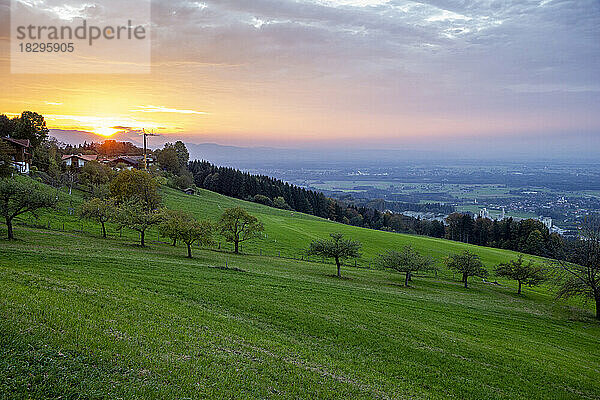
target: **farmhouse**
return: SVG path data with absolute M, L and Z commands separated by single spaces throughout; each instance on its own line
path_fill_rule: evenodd
M 29 173 L 31 161 L 31 147 L 29 139 L 22 139 L 2 138 L 1 140 L 8 145 L 8 149 L 9 155 L 11 159 L 11 164 L 16 168 L 19 173 Z
M 82 168 L 86 164 L 91 161 L 96 161 L 99 155 L 84 155 L 78 154 L 80 155 L 64 155 L 62 158 L 62 162 L 68 167 L 77 168 L 75 169 Z
M 143 156 L 120 156 L 111 160 L 110 161 L 110 165 L 114 167 L 120 164 L 124 164 L 126 169 L 139 169 L 143 168 L 143 164 L 144 158 Z

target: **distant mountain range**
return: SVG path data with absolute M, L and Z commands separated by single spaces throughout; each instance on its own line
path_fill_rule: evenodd
M 245 169 L 259 168 L 264 169 L 270 169 L 283 168 L 287 169 L 300 168 L 317 169 L 325 167 L 334 168 L 388 167 L 419 160 L 430 160 L 436 153 L 423 151 L 393 150 L 347 149 L 341 147 L 337 149 L 294 149 L 263 147 L 246 147 L 226 146 L 213 143 L 192 144 L 186 143 L 192 159 L 206 160 L 218 165 L 230 166 Z
M 149 140 L 149 147 L 153 149 L 162 147 L 165 142 L 184 141 L 190 152 L 190 159 L 205 160 L 217 165 L 229 166 L 245 170 L 306 169 L 322 169 L 349 168 L 353 169 L 368 168 L 386 168 L 426 163 L 430 165 L 451 162 L 459 162 L 478 166 L 482 162 L 487 164 L 541 161 L 555 164 L 560 161 L 595 162 L 596 158 L 587 158 L 584 151 L 575 158 L 568 154 L 551 158 L 547 154 L 534 156 L 527 154 L 529 147 L 523 149 L 524 154 L 518 155 L 503 154 L 501 149 L 491 145 L 486 147 L 486 151 L 470 146 L 460 146 L 462 142 L 451 145 L 440 143 L 418 149 L 407 147 L 403 149 L 365 149 L 344 147 L 343 141 L 338 147 L 292 148 L 279 148 L 263 146 L 245 147 L 207 143 L 191 143 L 184 139 L 169 135 L 163 135 Z M 50 135 L 56 137 L 59 141 L 76 145 L 85 142 L 101 142 L 107 139 L 132 142 L 138 146 L 142 145 L 142 137 L 135 132 L 124 132 L 105 138 L 93 133 L 75 130 L 51 130 Z M 456 150 L 457 145 L 461 150 Z
M 286 168 L 284 169 L 301 168 L 340 167 L 375 166 L 391 166 L 408 160 L 431 159 L 432 153 L 428 152 L 422 152 L 391 150 L 323 149 L 297 149 L 265 147 L 243 147 L 223 145 L 212 143 L 202 143 L 198 144 L 185 142 L 190 154 L 190 159 L 205 160 L 209 161 L 213 164 L 245 169 Z M 76 145 L 86 142 L 101 142 L 105 140 L 129 141 L 139 146 L 143 145 L 140 135 L 132 133 L 119 133 L 109 138 L 103 138 L 93 133 L 74 130 L 51 130 L 49 134 L 61 142 Z M 175 137 L 163 136 L 151 139 L 150 148 L 158 148 L 168 141 L 177 141 Z

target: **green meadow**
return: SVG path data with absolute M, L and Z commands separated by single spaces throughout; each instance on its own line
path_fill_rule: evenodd
M 242 255 L 233 255 L 225 241 L 210 248 L 194 248 L 194 259 L 187 259 L 185 248 L 171 246 L 154 230 L 148 235 L 149 247 L 139 248 L 136 233 L 109 226 L 109 239 L 100 239 L 98 225 L 81 221 L 73 212 L 83 200 L 81 193 L 57 193 L 62 199 L 58 211 L 40 213 L 39 219 L 23 218 L 15 230 L 18 241 L 0 242 L 0 398 L 124 398 L 128 399 L 245 398 L 520 399 L 563 399 L 600 398 L 600 325 L 584 305 L 556 301 L 549 286 L 528 290 L 518 297 L 514 283 L 500 280 L 501 287 L 474 279 L 467 290 L 440 263 L 444 256 L 469 248 L 479 254 L 490 271 L 498 263 L 516 257 L 515 253 L 442 240 L 356 228 L 289 211 L 278 210 L 204 191 L 194 197 L 166 188 L 162 191 L 167 207 L 189 211 L 199 218 L 216 219 L 227 207 L 242 206 L 265 223 L 265 238 L 242 246 Z M 416 275 L 409 288 L 403 287 L 403 276 L 367 267 L 380 252 L 407 244 L 437 259 L 441 269 L 438 275 Z M 303 251 L 312 239 L 325 237 L 332 232 L 340 232 L 363 243 L 361 259 L 342 268 L 343 279 L 333 278 L 334 266 L 314 259 L 307 262 Z M 0 235 L 5 235 L 6 227 L 0 224 Z

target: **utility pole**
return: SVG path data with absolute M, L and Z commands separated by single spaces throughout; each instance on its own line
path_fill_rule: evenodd
M 144 161 L 144 168 L 147 172 L 148 168 L 146 167 L 148 166 L 147 159 L 147 137 L 150 136 L 159 136 L 159 135 L 152 133 L 147 133 L 145 129 L 143 129 L 143 134 L 142 132 L 143 137 L 143 141 Z

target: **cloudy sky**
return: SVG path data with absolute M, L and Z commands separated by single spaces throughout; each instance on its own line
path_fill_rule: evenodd
M 360 148 L 457 147 L 468 146 L 476 150 L 491 143 L 506 152 L 514 146 L 578 154 L 600 144 L 600 1 L 523 0 L 487 1 L 315 0 L 255 0 L 153 1 L 152 6 L 152 73 L 145 75 L 35 75 L 9 74 L 9 1 L 0 0 L 0 72 L 4 89 L 0 92 L 0 113 L 16 113 L 28 109 L 43 112 L 52 128 L 87 131 L 107 135 L 124 128 L 150 128 L 169 138 L 183 138 L 189 142 L 300 147 L 343 145 Z M 64 18 L 88 17 L 90 2 L 29 1 L 37 7 L 46 7 Z

